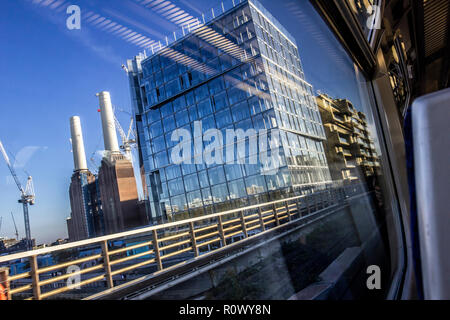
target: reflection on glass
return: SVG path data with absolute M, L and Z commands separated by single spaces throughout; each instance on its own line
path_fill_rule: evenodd
M 371 35 L 373 30 L 378 27 L 376 23 L 379 23 L 379 14 L 380 16 L 379 7 L 379 0 L 347 0 L 348 3 L 353 12 L 356 16 L 363 31 L 367 39 L 370 40 Z
M 186 11 L 183 23 L 174 18 L 180 4 L 173 1 L 134 1 L 133 5 L 165 22 L 154 26 L 168 34 L 166 38 L 138 40 L 146 51 L 128 61 L 127 65 L 138 144 L 138 159 L 145 191 L 144 207 L 151 224 L 166 224 L 160 237 L 170 237 L 178 232 L 183 233 L 182 244 L 177 248 L 172 241 L 160 241 L 161 247 L 169 246 L 169 251 L 163 252 L 165 266 L 182 263 L 214 250 L 219 258 L 224 251 L 240 272 L 222 273 L 220 268 L 210 270 L 216 281 L 201 292 L 194 292 L 196 278 L 183 290 L 184 298 L 248 299 L 385 298 L 400 260 L 393 250 L 401 246 L 392 242 L 396 231 L 394 221 L 396 200 L 392 191 L 382 142 L 369 83 L 308 1 L 227 0 L 214 2 L 215 7 L 209 13 L 195 17 Z M 225 138 L 228 129 L 245 134 L 224 142 L 237 162 L 232 163 L 206 163 L 202 159 L 212 142 L 200 140 L 205 132 L 219 132 Z M 179 142 L 171 139 L 178 128 L 189 133 L 190 161 L 195 163 L 174 163 L 172 155 Z M 366 23 L 376 8 L 377 1 L 347 1 L 369 38 L 371 28 Z M 370 291 L 366 286 L 366 269 L 371 264 L 381 268 L 382 290 Z M 271 141 L 280 146 L 275 150 L 255 146 L 255 137 L 260 138 L 266 128 Z M 153 272 L 158 267 L 150 264 L 126 274 L 138 278 Z M 257 244 L 264 242 L 263 251 L 246 255 L 254 238 Z M 273 159 L 277 165 L 275 171 L 265 170 L 261 159 Z M 393 89 L 397 88 L 399 103 L 405 101 L 402 87 L 393 76 Z M 197 0 L 188 4 L 199 11 L 211 1 Z M 211 240 L 202 233 L 209 229 L 217 239 Z M 32 1 L 34 5 L 45 4 L 50 8 L 49 2 Z M 127 43 L 136 37 L 129 30 Z M 256 222 L 246 223 L 248 217 L 257 217 Z M 393 61 L 400 62 L 402 56 L 397 56 L 393 53 Z M 121 192 L 121 202 L 131 201 Z M 256 154 L 260 157 L 256 163 L 250 163 Z M 155 241 L 144 236 L 139 241 Z M 274 214 L 265 220 L 262 214 Z M 100 27 L 96 31 L 103 32 L 109 29 Z M 196 253 L 195 244 L 203 246 Z M 180 255 L 164 255 L 180 251 Z M 95 26 L 86 21 L 86 28 Z M 193 235 L 197 227 L 197 241 Z
M 245 274 L 225 275 L 219 285 L 207 292 L 206 296 L 213 298 L 312 298 L 307 294 L 319 283 L 341 281 L 344 288 L 351 288 L 346 280 L 326 278 L 344 271 L 334 269 L 337 258 L 350 268 L 370 243 L 374 250 L 372 262 L 382 266 L 386 285 L 397 264 L 390 259 L 388 237 L 384 225 L 392 218 L 391 211 L 384 199 L 387 191 L 381 160 L 382 155 L 372 112 L 373 107 L 364 78 L 309 4 L 287 1 L 282 10 L 265 1 L 272 12 L 257 1 L 243 1 L 189 34 L 148 57 L 134 59 L 144 70 L 153 69 L 142 76 L 141 85 L 157 98 L 138 108 L 150 113 L 173 101 L 179 115 L 190 105 L 197 106 L 199 118 L 175 115 L 177 126 L 202 119 L 204 133 L 207 129 L 220 128 L 225 136 L 225 129 L 279 129 L 280 150 L 277 156 L 281 166 L 275 174 L 261 175 L 261 163 L 249 164 L 252 151 L 233 150 L 237 158 L 245 160 L 242 164 L 208 165 L 205 171 L 203 165 L 197 165 L 197 172 L 179 177 L 167 176 L 170 199 L 163 200 L 171 202 L 171 220 L 185 219 L 184 209 L 191 216 L 197 216 L 202 201 L 204 214 L 208 214 L 305 194 L 318 195 L 302 205 L 309 212 L 324 208 L 319 191 L 344 187 L 346 203 L 335 202 L 336 212 L 320 224 L 299 232 L 298 240 L 282 243 L 282 251 L 261 259 L 254 267 L 258 286 L 256 291 L 242 286 L 241 296 L 232 296 L 233 291 L 226 286 L 229 281 L 246 282 Z M 366 23 L 376 9 L 374 1 L 348 1 L 368 38 L 371 28 Z M 167 80 L 153 81 L 159 74 L 161 66 L 155 69 L 153 60 L 165 60 L 166 67 L 175 73 L 183 84 L 175 94 L 173 84 Z M 181 206 L 177 186 L 182 178 L 186 187 L 188 206 Z M 156 140 L 159 126 L 143 126 L 144 135 Z M 354 292 L 366 296 L 382 296 L 387 292 L 369 293 L 361 283 Z M 204 35 L 211 34 L 227 43 L 226 48 Z M 295 33 L 291 34 L 274 15 L 283 18 Z M 283 258 L 283 266 L 273 266 L 274 256 Z M 351 297 L 351 293 L 338 292 L 334 298 Z M 270 273 L 275 267 L 278 276 L 267 282 Z M 300 62 L 300 52 L 305 52 L 305 65 Z M 370 262 L 363 259 L 357 268 L 362 268 Z M 351 274 L 363 271 L 344 269 Z M 261 153 L 266 156 L 273 155 L 270 151 Z M 313 83 L 306 82 L 309 76 Z M 159 201 L 157 196 L 150 201 Z

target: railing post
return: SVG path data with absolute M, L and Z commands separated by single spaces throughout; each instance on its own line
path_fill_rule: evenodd
M 193 222 L 190 222 L 189 224 L 192 247 L 193 248 L 195 257 L 197 257 L 199 256 L 198 247 L 197 248 L 195 233 L 194 226 Z
M 248 236 L 245 220 L 244 213 L 241 209 L 240 213 L 240 217 L 242 229 L 245 238 L 248 238 Z
M 312 195 L 306 195 L 305 200 L 307 211 L 309 216 L 310 212 L 311 214 L 310 201 L 310 196 Z
M 276 221 L 276 225 L 279 226 L 280 224 L 278 217 L 278 214 L 276 204 L 273 204 L 274 216 Z
M 38 256 L 34 255 L 29 257 L 30 266 L 31 270 L 32 285 L 33 291 L 33 296 L 34 300 L 41 300 L 41 293 L 39 279 L 38 266 L 37 257 Z
M 260 222 L 261 231 L 265 231 L 265 227 L 262 215 L 262 210 L 260 206 L 258 209 L 259 222 Z
M 218 216 L 218 228 L 220 237 L 222 242 L 222 246 L 226 246 L 226 240 L 225 235 L 223 229 L 222 216 Z
M 0 283 L 3 287 L 5 291 L 7 300 L 11 300 L 10 286 L 9 279 L 9 269 L 7 268 L 0 268 Z
M 297 210 L 298 218 L 301 218 L 302 217 L 301 208 L 300 202 L 301 204 L 300 198 L 296 200 L 296 206 Z
M 153 233 L 153 248 L 155 256 L 155 260 L 157 264 L 158 271 L 161 270 L 162 270 L 162 263 L 160 255 L 158 240 L 157 230 L 153 230 L 152 235 Z
M 105 276 L 108 288 L 113 288 L 114 286 L 113 278 L 112 278 L 110 261 L 109 254 L 108 244 L 107 240 L 106 240 L 101 243 L 103 260 L 103 264 L 105 272 Z
M 286 202 L 286 207 L 288 218 L 288 222 L 291 222 L 291 211 L 290 206 L 288 202 Z
M 325 191 L 321 191 L 320 196 L 320 207 L 322 210 L 325 206 Z

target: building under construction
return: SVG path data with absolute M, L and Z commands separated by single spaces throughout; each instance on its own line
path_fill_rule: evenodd
M 98 175 L 92 174 L 87 168 L 86 158 L 79 117 L 71 117 L 71 128 L 74 162 L 75 167 L 69 191 L 71 204 L 71 216 L 67 221 L 69 240 L 74 241 L 127 230 L 145 225 L 149 222 L 144 211 L 140 205 L 135 177 L 132 162 L 120 152 L 111 100 L 109 92 L 104 91 L 97 94 L 99 100 L 105 150 Z

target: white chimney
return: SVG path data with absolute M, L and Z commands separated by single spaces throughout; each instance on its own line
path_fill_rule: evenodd
M 103 91 L 95 95 L 99 97 L 99 103 L 100 107 L 102 124 L 103 130 L 104 144 L 105 150 L 111 153 L 120 153 L 115 124 L 114 117 L 111 100 L 110 93 L 106 91 Z
M 72 145 L 74 161 L 74 171 L 80 171 L 87 170 L 87 164 L 85 151 L 83 138 L 80 119 L 77 115 L 70 118 L 71 137 L 72 139 Z

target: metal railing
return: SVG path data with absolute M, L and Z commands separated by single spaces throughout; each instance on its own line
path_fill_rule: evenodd
M 172 260 L 177 256 L 182 263 L 195 258 L 204 253 L 220 249 L 230 244 L 267 231 L 281 225 L 296 221 L 318 210 L 339 204 L 357 189 L 350 186 L 339 186 L 305 195 L 265 203 L 180 221 L 110 235 L 6 256 L 0 258 L 0 266 L 10 266 L 17 260 L 29 259 L 29 271 L 7 276 L 8 296 L 15 299 L 26 298 L 25 300 L 40 300 L 95 283 L 108 290 L 122 280 L 121 276 L 129 275 L 141 268 L 147 267 L 154 270 L 145 270 L 145 274 L 157 273 L 181 262 Z M 66 261 L 46 266 L 38 264 L 38 257 L 63 252 L 70 252 L 77 249 L 76 258 L 70 257 Z M 77 276 L 81 280 L 74 284 L 65 282 Z M 77 266 L 74 272 L 64 273 L 66 268 Z M 79 257 L 82 250 L 90 251 L 87 256 Z M 60 287 L 55 289 L 55 285 Z

